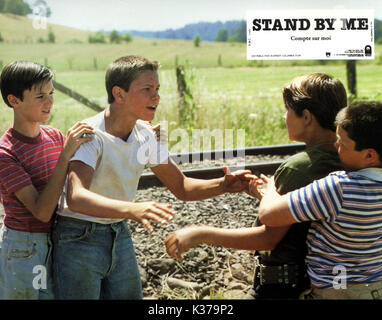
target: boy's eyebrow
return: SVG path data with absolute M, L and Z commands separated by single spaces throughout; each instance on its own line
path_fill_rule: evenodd
M 145 86 L 156 87 L 156 86 L 160 87 L 160 84 L 157 85 L 152 83 L 140 83 L 139 86 Z
M 56 90 L 53 88 L 48 92 L 45 92 L 41 90 L 41 91 L 36 92 L 35 95 L 39 95 L 53 92 Z

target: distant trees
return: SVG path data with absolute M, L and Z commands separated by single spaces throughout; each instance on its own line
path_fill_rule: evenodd
M 129 33 L 125 33 L 122 37 L 123 40 L 127 43 L 132 41 L 133 39 L 133 38 Z
M 28 3 L 22 0 L 0 0 L 0 13 L 9 13 L 17 15 L 25 16 L 31 13 L 46 17 L 51 17 L 51 10 L 45 0 L 36 0 L 33 4 L 32 9 Z
M 132 41 L 132 36 L 128 33 L 123 34 L 119 34 L 118 31 L 114 30 L 109 34 L 109 42 L 113 44 L 118 44 L 124 41 L 127 43 Z M 107 42 L 105 34 L 102 32 L 97 32 L 94 34 L 90 34 L 88 37 L 88 42 L 91 43 L 105 43 Z
M 228 33 L 227 29 L 220 29 L 218 32 L 217 36 L 216 37 L 215 41 L 220 42 L 226 42 L 228 39 Z
M 5 13 L 10 13 L 18 15 L 25 16 L 28 14 L 32 13 L 32 11 L 28 4 L 22 0 L 0 0 L 0 12 Z
M 216 38 L 215 41 L 226 42 L 246 42 L 246 23 L 245 21 L 241 21 L 240 26 L 238 29 L 233 30 L 221 29 L 219 30 Z
M 246 25 L 246 21 L 242 21 L 240 25 L 239 29 L 237 29 L 236 34 L 236 41 L 239 42 L 246 42 L 247 40 Z
M 198 34 L 196 34 L 193 40 L 194 45 L 195 47 L 199 47 L 200 45 L 200 40 L 201 42 L 200 37 L 200 35 Z
M 109 38 L 110 43 L 115 43 L 119 44 L 121 41 L 121 37 L 117 31 L 115 30 L 114 30 L 110 33 Z
M 47 42 L 51 43 L 55 43 L 55 35 L 51 29 L 50 29 L 48 33 L 48 38 Z
M 104 34 L 101 32 L 97 32 L 94 34 L 89 34 L 88 38 L 88 42 L 91 43 L 106 43 L 106 40 Z
M 382 21 L 380 20 L 375 19 L 374 22 L 375 39 L 376 43 L 381 44 L 382 44 Z

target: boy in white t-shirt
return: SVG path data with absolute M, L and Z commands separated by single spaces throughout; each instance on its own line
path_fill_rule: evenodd
M 186 177 L 169 157 L 167 146 L 156 141 L 155 134 L 145 122 L 153 120 L 160 99 L 159 94 L 158 63 L 139 56 L 127 56 L 118 59 L 111 64 L 106 73 L 106 87 L 110 106 L 101 113 L 85 121 L 95 128 L 95 137 L 90 143 L 84 144 L 72 158 L 68 175 L 67 187 L 63 194 L 63 199 L 53 231 L 54 251 L 53 264 L 56 299 L 142 299 L 142 290 L 140 276 L 128 225 L 127 218 L 143 224 L 149 231 L 153 231 L 150 220 L 163 224 L 170 221 L 175 214 L 170 205 L 153 202 L 133 202 L 141 173 L 147 165 L 178 199 L 186 201 L 207 199 L 227 192 L 240 192 L 249 187 L 246 176 L 250 171 L 242 170 L 232 174 L 227 174 L 222 178 L 207 180 L 194 179 Z

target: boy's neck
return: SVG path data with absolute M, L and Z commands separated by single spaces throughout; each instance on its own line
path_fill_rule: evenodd
M 336 140 L 336 135 L 333 131 L 329 130 L 321 130 L 321 134 L 316 133 L 311 135 L 305 142 L 307 147 L 307 148 L 314 147 L 319 147 L 326 150 L 331 151 L 336 151 L 334 144 Z
M 105 118 L 105 128 L 108 133 L 112 135 L 120 138 L 125 141 L 127 140 L 134 127 L 136 123 L 137 119 L 132 119 L 126 114 L 122 110 L 124 109 L 117 108 L 119 107 L 112 104 L 105 110 L 104 116 Z
M 40 123 L 36 122 L 32 123 L 27 122 L 18 120 L 15 116 L 14 121 L 12 128 L 24 136 L 32 138 L 36 138 L 40 133 Z

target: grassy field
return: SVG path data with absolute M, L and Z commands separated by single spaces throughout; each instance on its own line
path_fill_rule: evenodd
M 324 72 L 332 75 L 346 83 L 346 70 L 342 64 L 333 66 L 279 67 L 257 68 L 201 68 L 188 70 L 196 79 L 192 86 L 195 103 L 197 107 L 194 129 L 244 129 L 246 133 L 246 146 L 288 143 L 284 122 L 282 116 L 285 111 L 282 101 L 281 92 L 282 86 L 297 75 L 313 72 Z M 107 98 L 104 86 L 104 71 L 64 71 L 56 73 L 56 80 L 77 91 L 102 106 L 107 106 Z M 180 127 L 178 119 L 176 79 L 174 69 L 162 69 L 160 73 L 161 88 L 160 92 L 161 98 L 160 107 L 157 112 L 155 122 L 167 121 L 170 139 L 172 131 Z M 55 105 L 50 124 L 65 132 L 75 122 L 95 114 L 96 112 L 57 91 L 55 97 Z M 382 70 L 382 66 L 365 66 L 357 67 L 358 85 L 358 99 L 370 99 L 381 100 L 382 92 L 380 81 Z M 0 129 L 2 133 L 12 122 L 12 110 L 1 102 Z M 169 144 L 176 144 L 173 137 Z
M 282 101 L 281 88 L 294 77 L 303 74 L 314 72 L 323 72 L 337 77 L 346 85 L 346 69 L 344 61 L 246 61 L 245 44 L 215 43 L 202 42 L 200 48 L 195 48 L 192 41 L 147 39 L 134 38 L 131 43 L 112 44 L 87 44 L 88 32 L 59 26 L 50 26 L 56 34 L 57 44 L 37 43 L 38 38 L 44 30 L 33 31 L 30 19 L 0 14 L 0 30 L 5 40 L 0 46 L 0 66 L 17 59 L 26 59 L 49 65 L 56 73 L 56 80 L 85 96 L 103 107 L 107 105 L 106 93 L 104 87 L 104 74 L 108 64 L 119 56 L 134 54 L 142 55 L 160 61 L 161 100 L 160 107 L 157 112 L 155 122 L 166 122 L 171 146 L 178 148 L 176 129 L 182 128 L 178 116 L 178 98 L 174 62 L 185 65 L 188 78 L 194 78 L 190 82 L 196 109 L 196 118 L 192 126 L 195 129 L 204 129 L 211 130 L 222 129 L 245 130 L 245 146 L 289 143 L 282 117 L 285 111 Z M 358 99 L 382 100 L 382 46 L 375 46 L 376 56 L 375 61 L 357 61 L 357 77 Z M 95 112 L 56 90 L 55 105 L 50 123 L 64 132 L 77 121 L 95 114 Z M 0 133 L 4 132 L 12 123 L 13 111 L 0 101 Z M 196 151 L 190 142 L 180 146 L 184 149 L 171 151 Z M 219 54 L 223 65 L 218 66 Z M 73 39 L 83 43 L 73 43 Z M 13 34 L 12 38 L 6 36 Z

